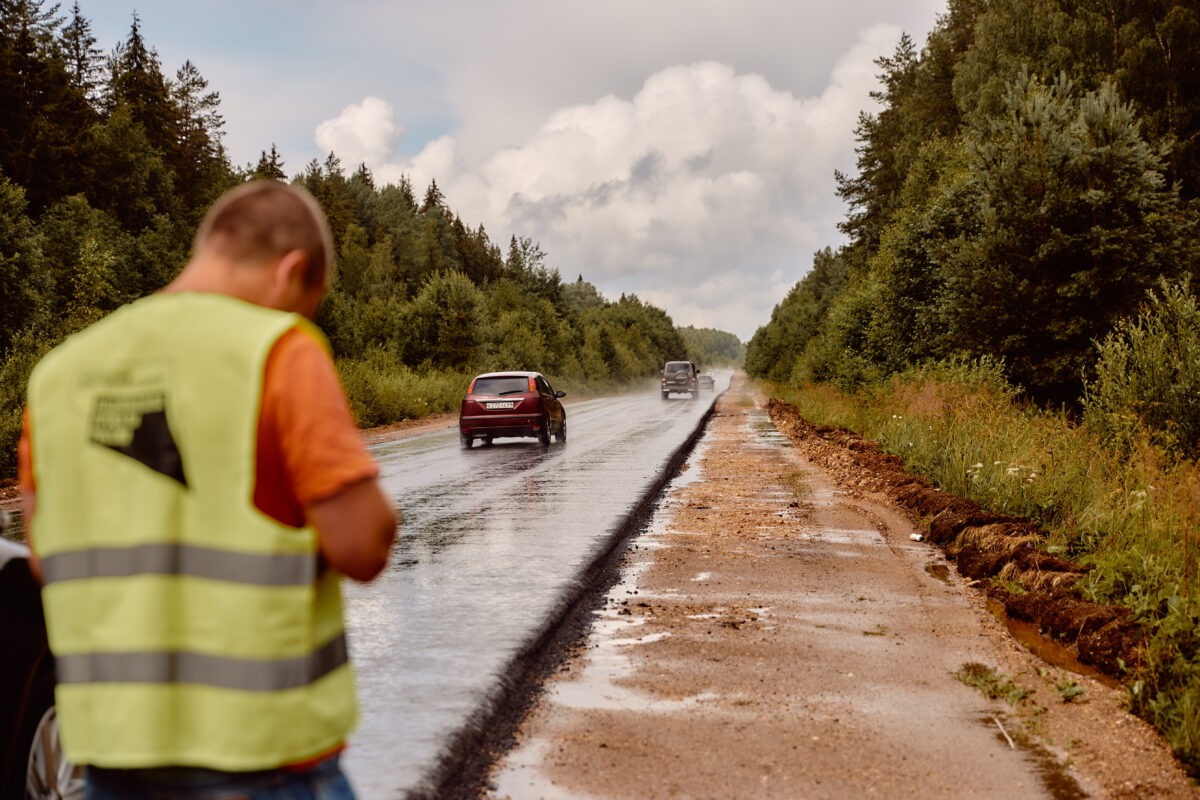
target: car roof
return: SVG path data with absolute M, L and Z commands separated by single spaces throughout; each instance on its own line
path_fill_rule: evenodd
M 501 372 L 493 372 L 478 374 L 475 379 L 497 377 L 540 377 L 541 373 L 530 371 L 505 371 Z

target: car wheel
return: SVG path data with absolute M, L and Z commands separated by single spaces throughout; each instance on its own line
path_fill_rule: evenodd
M 460 443 L 463 449 L 471 449 L 473 442 L 473 437 L 469 435 L 460 434 Z
M 538 441 L 544 446 L 548 446 L 550 443 L 550 436 L 548 424 L 548 421 L 544 421 L 536 434 Z
M 28 726 L 30 731 L 22 741 L 26 753 L 25 790 L 24 797 L 36 800 L 84 800 L 84 769 L 71 764 L 62 749 L 58 733 L 57 717 L 53 703 L 53 682 L 47 679 L 39 688 L 37 695 L 41 713 L 33 715 L 36 720 Z
M 664 400 L 665 401 L 669 399 L 669 392 L 665 391 L 661 393 L 662 400 Z
M 556 435 L 556 441 L 561 444 L 565 443 L 567 439 L 567 429 L 565 419 L 561 424 L 558 432 Z

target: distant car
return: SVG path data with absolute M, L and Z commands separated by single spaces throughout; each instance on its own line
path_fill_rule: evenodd
M 715 391 L 715 382 L 713 376 L 705 374 L 698 375 L 698 384 L 699 388 L 711 391 Z
M 698 399 L 699 391 L 698 369 L 692 361 L 667 361 L 661 372 L 661 395 L 663 400 L 667 400 L 672 393 L 689 393 L 693 399 Z
M 494 438 L 511 437 L 534 437 L 544 445 L 549 445 L 551 435 L 560 443 L 566 442 L 566 415 L 560 400 L 567 393 L 554 390 L 544 376 L 536 372 L 513 371 L 485 373 L 473 379 L 461 404 L 459 421 L 460 441 L 463 448 L 470 448 L 476 438 L 490 445 Z
M 0 660 L 0 798 L 19 798 L 81 800 L 84 795 L 83 770 L 70 764 L 62 752 L 58 737 L 54 701 L 55 676 L 53 659 L 48 646 L 39 586 L 30 572 L 28 547 L 0 538 L 0 638 L 5 654 Z

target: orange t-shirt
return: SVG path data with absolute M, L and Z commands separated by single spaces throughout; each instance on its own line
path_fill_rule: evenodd
M 304 507 L 329 498 L 350 485 L 378 474 L 377 466 L 365 448 L 333 364 L 319 342 L 299 328 L 286 332 L 275 344 L 266 361 L 256 447 L 257 476 L 253 500 L 258 509 L 279 522 L 298 528 L 304 524 Z M 18 451 L 18 483 L 23 490 L 35 492 L 37 483 L 32 467 L 29 414 L 26 408 Z

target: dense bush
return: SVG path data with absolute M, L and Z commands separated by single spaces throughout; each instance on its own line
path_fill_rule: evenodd
M 1193 459 L 1200 458 L 1200 307 L 1185 283 L 1162 282 L 1150 293 L 1147 304 L 1136 317 L 1125 319 L 1098 345 L 1099 357 L 1095 370 L 1095 379 L 1087 385 L 1084 404 L 1086 422 L 1125 452 L 1130 452 L 1141 434 L 1173 456 Z

